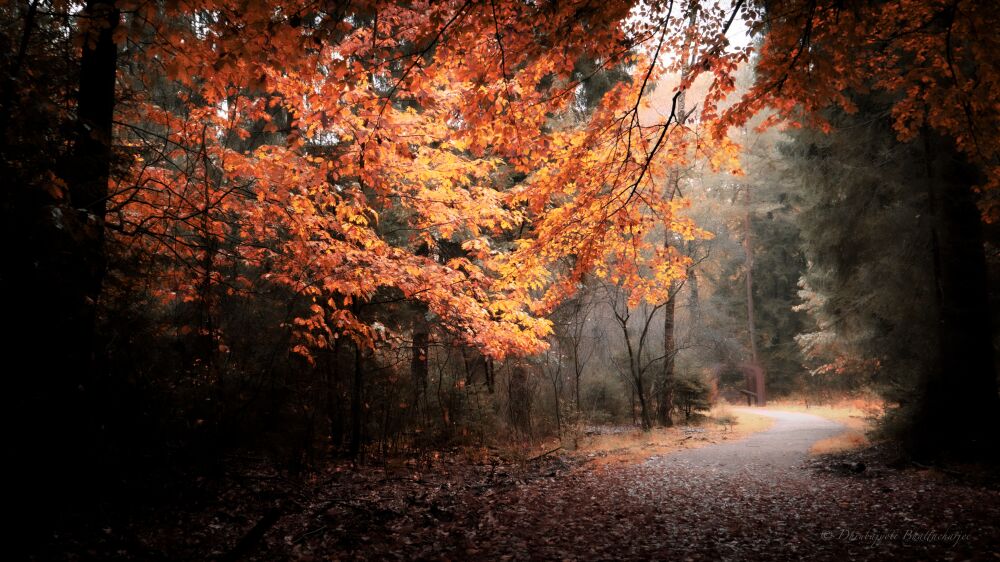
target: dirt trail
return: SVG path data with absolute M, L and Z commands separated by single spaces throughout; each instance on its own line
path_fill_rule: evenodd
M 805 459 L 812 444 L 840 433 L 846 428 L 842 425 L 814 415 L 762 409 L 737 408 L 742 411 L 774 418 L 775 424 L 766 431 L 754 434 L 740 441 L 681 451 L 651 460 L 649 462 L 694 470 L 722 473 L 729 477 L 739 474 L 758 476 L 777 476 L 803 478 L 809 476 L 804 472 L 795 468 Z
M 1000 558 L 1000 489 L 962 483 L 933 470 L 896 470 L 880 465 L 872 455 L 864 469 L 844 463 L 842 471 L 817 470 L 807 452 L 814 442 L 838 434 L 843 426 L 809 414 L 753 409 L 753 413 L 772 416 L 776 423 L 768 430 L 736 442 L 725 442 L 657 456 L 640 463 L 581 462 L 580 455 L 548 455 L 523 465 L 487 466 L 440 462 L 417 473 L 337 471 L 314 484 L 284 487 L 281 506 L 287 511 L 264 536 L 248 560 L 670 560 L 686 561 L 799 560 L 995 560 Z M 150 511 L 140 522 L 97 523 L 86 549 L 66 547 L 74 555 L 38 557 L 44 559 L 218 560 L 262 520 L 265 491 L 246 487 L 275 480 L 250 480 L 214 495 L 215 501 L 188 511 Z
M 484 502 L 479 520 L 447 526 L 448 558 L 551 560 L 879 560 L 894 559 L 941 560 L 997 559 L 1000 517 L 1000 495 L 997 491 L 961 485 L 930 474 L 867 468 L 860 474 L 838 475 L 803 467 L 811 443 L 840 433 L 844 426 L 812 415 L 779 411 L 753 410 L 777 419 L 773 428 L 740 441 L 667 454 L 636 465 L 589 471 L 580 469 L 566 476 L 528 484 Z

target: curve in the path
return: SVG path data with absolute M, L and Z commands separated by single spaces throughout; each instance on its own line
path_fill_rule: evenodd
M 466 543 L 457 543 L 448 558 L 535 560 L 591 560 L 792 561 L 972 560 L 993 559 L 1000 518 L 1000 493 L 938 482 L 903 473 L 866 473 L 865 477 L 841 477 L 802 468 L 811 444 L 842 432 L 844 426 L 810 414 L 754 409 L 750 412 L 775 418 L 772 428 L 740 441 L 675 452 L 640 464 L 593 471 L 573 471 L 564 477 L 538 480 L 485 500 L 481 509 L 489 514 L 477 522 L 454 523 L 453 532 L 475 546 L 475 556 L 461 553 Z M 926 502 L 926 493 L 938 500 Z M 956 540 L 953 530 L 963 533 Z
M 668 462 L 672 465 L 682 465 L 688 468 L 701 468 L 720 473 L 751 472 L 755 474 L 780 472 L 798 476 L 800 471 L 787 472 L 802 462 L 815 442 L 837 435 L 846 429 L 843 425 L 814 415 L 792 412 L 761 409 L 739 409 L 749 413 L 771 417 L 776 421 L 771 428 L 735 442 L 685 450 L 654 459 L 650 462 L 657 463 Z

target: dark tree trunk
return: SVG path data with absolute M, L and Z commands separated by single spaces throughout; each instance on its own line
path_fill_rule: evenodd
M 561 406 L 561 398 L 557 378 L 553 377 L 551 381 L 555 405 L 554 409 L 555 411 L 555 416 L 557 424 L 557 433 L 560 439 L 562 438 L 562 433 Z
M 414 388 L 414 407 L 419 404 L 420 397 L 426 393 L 429 369 L 429 327 L 426 319 L 424 306 L 419 306 L 412 322 L 412 338 L 411 375 Z
M 429 358 L 429 335 L 430 329 L 427 319 L 427 306 L 422 302 L 414 300 L 414 310 L 411 325 L 412 338 L 411 363 L 411 376 L 414 387 L 414 408 L 420 403 L 420 398 L 426 394 L 429 368 L 428 364 Z M 419 256 L 429 256 L 429 250 L 427 243 L 423 243 L 414 253 Z
M 355 458 L 359 455 L 361 448 L 363 436 L 362 430 L 364 413 L 363 402 L 364 364 L 364 348 L 359 344 L 355 344 L 355 350 L 354 373 L 351 391 L 351 431 L 349 449 L 350 455 Z
M 5 318 L 14 332 L 6 342 L 10 362 L 18 358 L 31 369 L 13 376 L 8 392 L 15 402 L 6 411 L 18 428 L 10 444 L 20 475 L 10 477 L 25 489 L 26 505 L 11 507 L 23 516 L 25 525 L 35 517 L 46 518 L 60 513 L 58 506 L 102 492 L 101 481 L 114 475 L 100 467 L 117 462 L 106 445 L 107 426 L 101 420 L 107 409 L 119 405 L 99 403 L 104 378 L 98 378 L 97 305 L 106 273 L 105 230 L 106 201 L 112 160 L 111 132 L 115 100 L 117 49 L 112 36 L 120 17 L 113 2 L 90 0 L 77 20 L 88 30 L 82 47 L 72 150 L 60 174 L 65 181 L 65 199 L 58 200 L 41 196 L 41 179 L 20 177 L 17 185 L 5 187 L 18 192 L 12 199 L 20 204 L 5 209 L 4 226 L 16 225 L 15 250 L 0 275 L 0 287 L 10 302 Z
M 60 289 L 50 296 L 63 299 L 61 314 L 68 350 L 67 363 L 77 366 L 76 371 L 89 371 L 93 368 L 95 311 L 106 271 L 105 234 L 104 228 L 112 154 L 112 127 L 115 102 L 115 87 L 117 60 L 117 48 L 113 40 L 113 33 L 118 24 L 119 14 L 112 1 L 91 0 L 84 8 L 91 26 L 82 51 L 78 98 L 76 139 L 72 158 L 73 168 L 66 178 L 70 203 L 63 211 L 71 224 L 66 225 L 74 252 L 64 247 L 61 256 L 48 256 L 57 260 L 53 271 L 45 273 L 56 277 L 45 281 L 60 284 Z
M 88 38 L 84 43 L 82 51 L 78 97 L 76 138 L 73 156 L 74 166 L 68 182 L 69 194 L 74 208 L 86 210 L 90 215 L 86 218 L 97 222 L 97 226 L 102 227 L 107 206 L 108 182 L 110 175 L 112 152 L 112 127 L 115 102 L 115 90 L 117 59 L 117 47 L 113 40 L 113 34 L 118 24 L 119 14 L 112 1 L 93 0 L 88 2 L 85 11 L 89 18 Z M 97 246 L 97 240 L 103 243 L 103 229 L 97 227 L 93 232 L 93 245 Z M 99 282 L 95 289 L 93 281 L 89 287 L 92 295 L 100 291 Z
M 670 416 L 674 408 L 675 364 L 676 346 L 674 333 L 675 323 L 675 298 L 677 291 L 677 283 L 672 283 L 669 292 L 669 300 L 664 306 L 664 364 L 661 377 L 660 392 L 657 414 L 658 422 L 664 427 L 670 427 L 674 424 Z M 670 170 L 667 183 L 664 187 L 666 200 L 671 200 L 680 193 L 680 170 L 675 167 Z M 687 118 L 685 89 L 676 93 L 674 109 L 678 126 L 683 126 Z M 682 70 L 682 79 L 686 78 L 694 61 L 694 52 L 692 38 L 689 34 L 685 39 L 684 49 L 682 56 L 686 64 Z M 668 250 L 671 245 L 671 234 L 668 222 L 664 222 L 664 249 Z M 693 28 L 696 17 L 696 10 L 690 10 L 689 23 Z M 646 406 L 643 404 L 644 416 Z M 649 421 L 644 419 L 644 424 Z
M 581 390 L 582 366 L 579 360 L 579 345 L 577 344 L 574 349 L 573 355 L 574 379 L 574 387 L 575 409 L 578 413 L 582 411 Z
M 631 413 L 632 423 L 633 425 L 637 424 L 636 412 L 635 405 L 635 388 L 630 383 L 629 388 L 629 412 Z
M 657 422 L 664 427 L 670 427 L 674 424 L 670 416 L 674 406 L 674 398 L 673 394 L 675 374 L 675 339 L 674 335 L 675 321 L 675 291 L 671 290 L 671 297 L 664 307 L 664 365 L 660 387 L 660 399 L 657 412 Z
M 495 366 L 492 358 L 487 356 L 483 356 L 484 366 L 484 374 L 489 394 L 493 394 L 495 389 Z
M 326 385 L 326 413 L 329 431 L 329 438 L 331 449 L 336 450 L 340 449 L 343 439 L 343 418 L 339 404 L 341 371 L 340 366 L 340 350 L 342 338 L 336 338 L 328 354 Z
M 650 431 L 652 428 L 652 420 L 649 413 L 648 402 L 644 388 L 640 377 L 635 377 L 636 381 L 635 389 L 640 409 L 640 423 L 642 431 Z
M 529 439 L 533 438 L 532 407 L 532 389 L 529 385 L 528 373 L 523 365 L 515 364 L 510 370 L 510 375 L 508 379 L 508 418 L 512 427 L 524 437 Z
M 997 457 L 999 400 L 994 362 L 987 273 L 982 227 L 972 188 L 979 179 L 974 169 L 960 159 L 952 146 L 931 133 L 924 133 L 929 202 L 931 208 L 936 310 L 930 317 L 937 321 L 939 352 L 935 368 L 929 369 L 919 382 L 918 399 L 908 437 L 910 448 L 917 456 L 926 458 L 947 455 L 963 457 Z
M 471 388 L 475 382 L 475 365 L 471 356 L 470 358 L 470 348 L 466 346 L 462 346 L 460 349 L 466 378 L 466 386 Z

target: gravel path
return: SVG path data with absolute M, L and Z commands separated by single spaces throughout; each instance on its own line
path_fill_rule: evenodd
M 738 408 L 749 413 L 775 418 L 775 424 L 766 431 L 754 434 L 740 441 L 694 449 L 688 449 L 649 461 L 659 466 L 681 467 L 692 470 L 698 470 L 734 478 L 741 474 L 756 477 L 766 475 L 799 478 L 807 478 L 808 474 L 794 468 L 801 465 L 813 443 L 841 433 L 844 429 L 843 425 L 813 415 L 760 409 Z
M 867 469 L 861 474 L 837 475 L 803 467 L 810 444 L 843 431 L 840 425 L 811 415 L 777 411 L 753 410 L 776 419 L 774 427 L 739 442 L 707 446 L 653 458 L 640 465 L 577 472 L 524 486 L 486 501 L 479 522 L 448 530 L 452 543 L 447 558 L 539 560 L 987 560 L 1000 558 L 1000 492 L 962 485 L 928 472 Z

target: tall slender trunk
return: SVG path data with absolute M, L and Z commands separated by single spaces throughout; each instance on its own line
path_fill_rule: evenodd
M 582 376 L 582 366 L 579 360 L 578 345 L 573 354 L 574 380 L 574 388 L 575 408 L 576 412 L 580 412 L 582 410 L 581 405 L 582 404 L 581 399 L 580 385 Z
M 363 405 L 364 361 L 364 349 L 362 345 L 355 343 L 355 355 L 353 379 L 351 393 L 351 432 L 349 448 L 350 455 L 355 458 L 359 455 L 363 437 L 362 433 L 364 412 Z
M 493 394 L 495 389 L 495 365 L 493 359 L 488 356 L 483 356 L 484 370 L 484 375 L 486 379 L 487 388 L 489 394 Z
M 411 376 L 414 387 L 414 408 L 418 405 L 421 397 L 425 395 L 426 391 L 429 369 L 429 337 L 430 329 L 427 319 L 427 306 L 419 301 L 414 301 L 414 311 L 411 326 L 412 339 L 411 362 Z M 425 242 L 414 253 L 419 256 L 427 256 L 429 252 L 429 246 Z
M 660 383 L 660 398 L 657 411 L 657 422 L 664 427 L 671 427 L 673 423 L 671 413 L 674 407 L 673 400 L 673 393 L 675 382 L 675 356 L 676 352 L 674 331 L 675 327 L 675 295 L 672 294 L 669 300 L 664 306 L 664 366 Z M 672 289 L 671 293 L 676 293 Z
M 765 374 L 759 360 L 756 337 L 754 299 L 753 292 L 753 272 L 754 264 L 752 243 L 751 198 L 750 185 L 744 185 L 746 196 L 745 231 L 744 243 L 745 257 L 745 270 L 748 333 L 753 377 L 753 387 L 747 389 L 755 394 L 756 406 L 766 406 Z
M 56 260 L 62 259 L 62 272 L 53 271 L 48 274 L 60 276 L 46 282 L 60 284 L 62 290 L 57 292 L 67 301 L 60 313 L 64 330 L 69 330 L 71 339 L 62 342 L 70 347 L 75 370 L 88 370 L 93 367 L 95 312 L 106 272 L 105 231 L 105 218 L 112 157 L 112 127 L 115 102 L 115 87 L 117 63 L 117 47 L 112 37 L 118 24 L 119 12 L 112 1 L 92 0 L 83 9 L 91 28 L 82 49 L 79 88 L 77 103 L 77 131 L 72 158 L 73 167 L 66 180 L 71 207 L 63 211 L 75 215 L 67 218 L 76 223 L 69 226 L 73 249 L 68 253 L 64 247 L 62 257 L 52 256 Z
M 326 412 L 331 450 L 337 450 L 342 446 L 343 430 L 343 421 L 337 398 L 339 394 L 340 382 L 340 350 L 342 338 L 336 338 L 328 354 L 326 378 Z
M 635 406 L 635 394 L 636 394 L 634 385 L 630 383 L 629 388 L 630 392 L 629 397 L 629 403 L 630 407 L 629 410 L 631 413 L 632 423 L 634 426 L 637 422 Z
M 658 422 L 665 427 L 673 426 L 671 415 L 674 406 L 673 401 L 673 395 L 675 372 L 675 310 L 676 283 L 672 283 L 668 292 L 668 300 L 663 307 L 664 313 L 663 336 L 663 368 L 660 381 L 660 394 L 657 413 Z M 678 191 L 680 175 L 676 168 L 671 168 L 666 188 L 665 199 L 672 200 Z M 685 96 L 682 90 L 677 97 L 678 122 L 683 125 L 685 118 Z M 664 249 L 669 251 L 671 244 L 669 224 L 664 222 Z
M 640 412 L 640 417 L 641 429 L 644 431 L 650 431 L 652 428 L 652 420 L 649 411 L 648 403 L 643 383 L 642 377 L 638 375 L 633 375 L 634 379 L 636 395 L 639 402 Z
M 574 306 L 572 318 L 572 331 L 570 332 L 572 345 L 572 351 L 573 371 L 575 412 L 579 413 L 582 411 L 581 390 L 581 381 L 584 367 L 586 361 L 581 361 L 580 354 L 580 350 L 583 340 L 584 332 L 586 328 L 588 312 L 583 310 L 583 294 L 574 301 Z
M 555 414 L 557 425 L 557 432 L 560 440 L 562 436 L 562 426 L 560 400 L 560 395 L 558 383 L 556 378 L 552 378 L 551 382 L 552 386 L 555 405 Z
M 673 424 L 671 413 L 674 408 L 675 366 L 676 345 L 674 332 L 675 324 L 675 298 L 677 290 L 676 283 L 672 283 L 668 293 L 668 301 L 664 306 L 664 316 L 663 349 L 664 363 L 660 383 L 660 395 L 658 403 L 657 418 L 660 425 L 670 428 Z M 664 187 L 664 198 L 671 201 L 679 192 L 680 170 L 675 166 L 670 169 L 667 183 Z M 686 90 L 682 89 L 676 94 L 675 112 L 678 128 L 682 128 L 686 121 Z M 683 58 L 685 64 L 681 74 L 682 81 L 687 78 L 690 66 L 694 59 L 691 35 L 685 38 Z M 669 223 L 665 221 L 663 225 L 664 233 L 664 249 L 669 250 L 671 246 L 671 234 Z M 689 24 L 693 27 L 697 13 L 693 7 L 689 15 Z
M 412 330 L 413 346 L 411 360 L 411 375 L 414 386 L 414 408 L 419 405 L 421 397 L 425 396 L 428 379 L 429 367 L 429 344 L 430 340 L 429 327 L 423 310 L 419 310 L 413 319 Z
M 226 403 L 225 396 L 225 378 L 222 370 L 216 370 L 214 362 L 217 346 L 214 322 L 215 307 L 213 291 L 213 275 L 216 259 L 219 252 L 219 243 L 212 233 L 212 185 L 215 180 L 221 181 L 221 177 L 213 178 L 213 167 L 207 152 L 206 138 L 203 131 L 202 142 L 202 157 L 204 170 L 203 191 L 203 205 L 201 211 L 201 243 L 203 253 L 201 259 L 201 278 L 198 288 L 197 331 L 196 337 L 197 347 L 194 360 L 201 363 L 198 367 L 206 374 L 208 379 L 217 376 L 216 387 L 219 408 L 223 408 Z M 224 412 L 216 412 L 221 418 Z
M 693 266 L 687 270 L 687 277 L 686 284 L 688 288 L 688 303 L 690 322 L 690 333 L 696 333 L 700 323 L 700 299 L 699 280 L 697 271 Z M 693 257 L 695 253 L 695 241 L 689 241 L 687 251 L 689 257 Z

